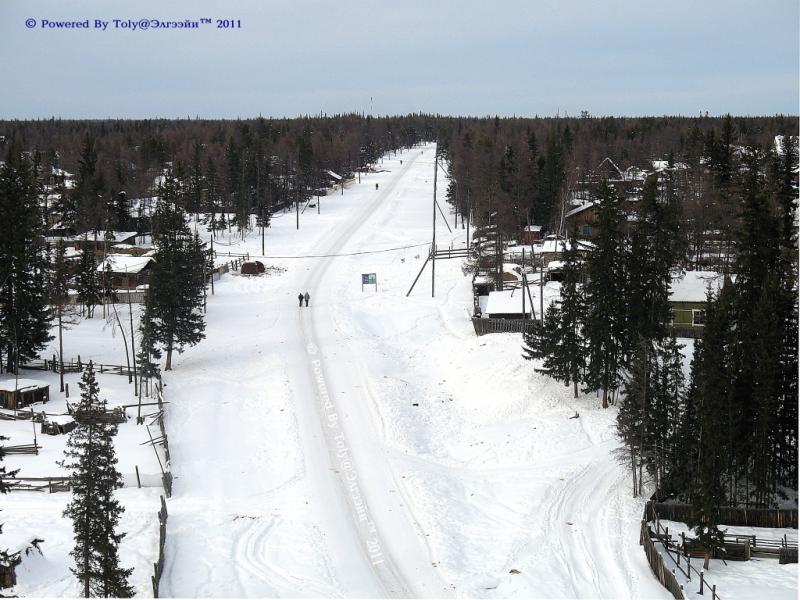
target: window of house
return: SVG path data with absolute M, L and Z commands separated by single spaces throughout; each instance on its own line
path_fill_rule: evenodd
M 696 326 L 700 326 L 705 325 L 706 314 L 705 310 L 699 309 L 692 309 L 692 324 Z
M 586 223 L 582 225 L 581 231 L 582 235 L 587 236 L 591 236 L 592 234 L 592 225 L 588 223 Z

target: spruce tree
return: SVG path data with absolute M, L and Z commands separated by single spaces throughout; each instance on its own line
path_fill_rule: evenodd
M 47 305 L 48 296 L 46 288 L 47 272 L 47 263 L 42 240 L 43 220 L 38 200 L 39 188 L 36 171 L 31 161 L 22 154 L 17 146 L 12 146 L 8 153 L 5 164 L 0 166 L 0 355 L 5 357 L 7 370 L 16 370 L 17 365 L 36 357 L 50 339 L 49 327 L 52 316 Z
M 60 391 L 64 392 L 63 336 L 63 332 L 65 323 L 66 309 L 68 301 L 69 283 L 69 275 L 65 257 L 65 250 L 62 242 L 59 242 L 56 247 L 53 260 L 52 273 L 50 280 L 50 303 L 54 308 L 56 315 L 58 328 L 59 356 Z
M 726 471 L 730 478 L 729 463 L 726 459 L 733 451 L 730 433 L 731 423 L 724 418 L 731 415 L 732 380 L 734 333 L 735 329 L 733 313 L 734 293 L 732 286 L 727 281 L 717 297 L 709 294 L 699 368 L 694 370 L 693 393 L 692 401 L 697 420 L 698 438 L 695 488 L 691 491 L 694 510 L 694 521 L 690 523 L 706 552 L 705 569 L 714 550 L 721 545 L 722 534 L 718 526 L 720 522 L 720 508 L 726 502 L 725 481 Z
M 621 229 L 623 217 L 616 191 L 604 180 L 599 187 L 598 222 L 599 233 L 595 240 L 595 248 L 587 262 L 588 280 L 586 287 L 587 314 L 585 331 L 588 344 L 588 366 L 585 381 L 588 390 L 602 390 L 602 407 L 608 408 L 608 393 L 617 389 L 621 383 L 620 374 L 625 361 L 628 301 L 625 297 L 626 283 L 625 263 L 626 245 Z
M 105 213 L 104 208 L 103 196 L 105 189 L 105 183 L 98 166 L 98 157 L 96 140 L 87 133 L 84 139 L 80 154 L 77 181 L 72 193 L 73 197 L 72 203 L 75 209 L 77 227 L 81 231 L 93 230 L 98 231 L 102 228 L 103 217 Z
M 80 269 L 78 273 L 76 282 L 77 284 L 78 300 L 86 306 L 87 312 L 87 318 L 93 318 L 94 309 L 102 300 L 102 288 L 97 272 L 97 266 L 95 260 L 94 255 L 87 242 L 83 244 L 81 251 L 81 256 Z
M 546 313 L 544 330 L 540 334 L 541 343 L 537 346 L 543 360 L 540 371 L 567 385 L 573 384 L 574 397 L 578 398 L 578 385 L 582 380 L 586 362 L 586 346 L 583 332 L 586 310 L 581 281 L 582 276 L 580 259 L 577 248 L 577 241 L 573 235 L 567 244 L 564 255 L 563 280 L 561 284 L 561 298 L 549 306 Z
M 204 338 L 205 322 L 203 313 L 205 256 L 203 244 L 191 235 L 183 214 L 175 203 L 169 201 L 169 196 L 164 192 L 157 211 L 158 233 L 153 235 L 157 250 L 151 274 L 147 298 L 148 308 L 143 316 L 150 321 L 147 326 L 154 342 L 162 348 L 166 355 L 165 370 L 171 370 L 173 349 L 180 352 L 187 346 L 196 345 Z M 172 185 L 168 176 L 166 185 Z
M 113 442 L 118 426 L 98 419 L 106 407 L 99 397 L 99 389 L 91 362 L 84 372 L 80 383 L 81 397 L 74 414 L 78 425 L 70 434 L 62 466 L 71 470 L 72 498 L 63 515 L 73 520 L 75 546 L 71 553 L 76 565 L 71 570 L 81 584 L 83 597 L 132 597 L 134 592 L 127 580 L 133 570 L 119 566 L 118 546 L 125 534 L 117 532 L 120 517 L 124 509 L 114 497 L 114 491 L 122 486 L 122 477 L 118 471 Z
M 555 333 L 559 319 L 559 310 L 555 303 L 551 303 L 545 311 L 544 324 L 537 320 L 532 321 L 533 326 L 531 330 L 523 333 L 523 358 L 527 360 L 539 360 L 543 361 L 553 354 L 556 342 Z M 549 373 L 544 366 L 536 369 L 541 372 Z
M 793 488 L 797 485 L 798 413 L 798 373 L 800 369 L 798 362 L 798 256 L 796 219 L 797 215 L 798 181 L 798 140 L 796 136 L 782 136 L 781 152 L 773 158 L 773 195 L 779 212 L 780 224 L 780 253 L 777 272 L 779 290 L 777 294 L 774 319 L 781 334 L 780 342 L 775 349 L 777 366 L 776 402 L 777 406 L 774 458 L 778 496 L 784 496 L 782 487 Z

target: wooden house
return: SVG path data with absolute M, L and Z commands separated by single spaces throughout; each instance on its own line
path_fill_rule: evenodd
M 551 262 L 561 260 L 566 249 L 567 240 L 557 238 L 548 236 L 545 240 L 532 246 L 532 251 L 537 265 L 546 265 Z M 577 248 L 580 255 L 585 256 L 594 249 L 593 243 L 587 240 L 583 240 L 577 239 Z
M 136 256 L 125 254 L 110 254 L 97 266 L 97 271 L 101 274 L 105 272 L 106 265 L 110 265 L 112 276 L 112 286 L 116 289 L 134 289 L 141 285 L 146 284 L 148 280 L 152 265 L 155 262 L 152 256 Z
M 578 236 L 585 238 L 595 238 L 598 234 L 597 221 L 598 209 L 597 205 L 594 201 L 590 201 L 572 209 L 565 214 L 565 230 L 569 233 L 575 231 Z
M 129 232 L 115 231 L 101 232 L 95 231 L 81 234 L 74 237 L 74 244 L 77 249 L 81 249 L 87 245 L 97 256 L 102 256 L 111 251 L 114 244 L 135 244 L 137 232 Z
M 17 379 L 12 377 L 7 379 L 0 380 L 0 404 L 4 408 L 17 410 L 38 402 L 47 402 L 49 398 L 49 385 L 40 381 L 29 379 Z
M 721 273 L 710 271 L 686 271 L 681 277 L 673 279 L 670 292 L 669 300 L 671 312 L 671 325 L 677 337 L 701 337 L 705 321 L 706 298 L 709 290 L 715 293 L 721 289 L 726 277 Z

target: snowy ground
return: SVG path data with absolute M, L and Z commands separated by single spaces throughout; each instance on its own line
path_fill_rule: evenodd
M 341 254 L 418 245 L 404 250 L 320 259 L 262 259 L 287 271 L 265 277 L 226 276 L 216 283 L 216 294 L 209 302 L 207 340 L 180 356 L 165 379 L 175 490 L 171 503 L 163 594 L 179 596 L 284 596 L 669 597 L 651 574 L 637 539 L 641 502 L 630 498 L 626 473 L 612 458 L 614 412 L 600 410 L 597 398 L 570 399 L 570 390 L 536 374 L 521 357 L 519 335 L 474 336 L 469 318 L 472 302 L 470 284 L 457 260 L 436 262 L 436 298 L 430 298 L 430 269 L 409 298 L 404 296 L 422 264 L 430 234 L 433 145 L 384 160 L 384 173 L 371 174 L 339 195 L 322 198 L 321 214 L 305 212 L 297 234 L 294 213 L 275 216 L 267 237 L 267 256 Z M 230 251 L 260 255 L 260 237 L 254 234 L 241 244 L 232 237 Z M 437 233 L 439 246 L 464 243 L 464 230 L 449 234 L 440 220 Z M 378 286 L 361 286 L 361 273 L 377 273 Z M 297 293 L 310 291 L 310 308 L 297 307 Z
M 26 492 L 8 494 L 3 497 L 0 519 L 4 524 L 0 539 L 2 547 L 13 551 L 25 549 L 33 538 L 43 539 L 41 555 L 35 551 L 27 556 L 23 555 L 21 565 L 17 567 L 17 585 L 3 593 L 26 597 L 79 597 L 82 593 L 81 586 L 69 570 L 74 564 L 69 554 L 74 548 L 72 522 L 61 515 L 72 495 L 65 493 L 42 493 Z M 159 506 L 159 495 L 164 493 L 160 488 L 124 488 L 116 492 L 116 496 L 125 507 L 120 523 L 120 530 L 127 534 L 120 544 L 120 561 L 123 566 L 134 569 L 130 581 L 139 597 L 153 597 L 151 580 L 153 564 L 157 559 L 159 530 L 156 514 Z

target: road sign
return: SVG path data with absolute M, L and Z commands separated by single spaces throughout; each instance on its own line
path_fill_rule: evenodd
M 377 282 L 376 273 L 366 273 L 362 275 L 362 293 L 365 285 L 375 285 L 377 291 Z

